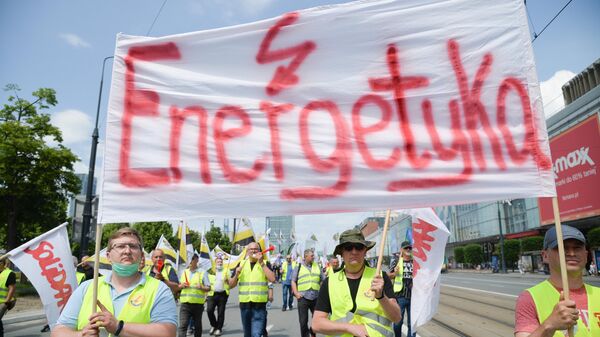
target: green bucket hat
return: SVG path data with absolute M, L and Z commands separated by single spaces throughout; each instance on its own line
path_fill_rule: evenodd
M 358 243 L 363 245 L 367 247 L 367 251 L 374 247 L 376 243 L 372 241 L 365 240 L 363 233 L 357 229 L 350 229 L 352 230 L 347 230 L 343 232 L 340 236 L 339 240 L 339 244 L 335 248 L 334 255 L 342 255 L 343 245 L 347 243 Z

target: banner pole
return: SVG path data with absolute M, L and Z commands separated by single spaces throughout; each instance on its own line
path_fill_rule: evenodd
M 555 224 L 559 254 L 561 273 L 562 284 L 564 299 L 569 301 L 570 297 L 568 278 L 566 267 L 566 262 L 564 246 L 562 228 L 559 209 L 558 201 L 557 197 L 553 197 L 552 201 Z M 569 337 L 573 337 L 574 333 L 573 327 L 568 329 Z
M 92 299 L 92 313 L 96 313 L 97 309 L 98 288 L 99 268 L 100 262 L 100 258 L 99 254 L 100 250 L 102 234 L 102 224 L 97 223 L 96 227 L 95 250 L 94 268 L 92 290 L 93 290 Z
M 386 212 L 386 214 L 382 235 L 380 242 L 379 252 L 378 257 L 376 273 L 376 275 L 380 275 L 382 266 L 384 250 L 386 241 L 386 239 L 389 223 L 391 211 L 389 208 Z

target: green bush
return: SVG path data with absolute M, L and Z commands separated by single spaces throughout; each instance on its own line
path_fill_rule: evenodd
M 590 246 L 590 247 L 595 248 L 600 248 L 600 227 L 598 227 L 591 230 L 587 233 L 587 239 Z
M 521 242 L 521 248 L 522 252 L 535 251 L 539 251 L 543 249 L 543 237 L 541 236 L 534 236 L 532 237 L 527 237 L 522 239 Z
M 465 257 L 464 252 L 465 254 L 464 248 L 463 246 L 459 246 L 454 248 L 454 254 L 455 262 L 458 263 L 464 263 L 465 261 Z
M 507 268 L 511 268 L 514 272 L 515 265 L 519 259 L 522 241 L 517 239 L 511 239 L 504 242 L 505 257 L 505 261 Z
M 481 264 L 483 261 L 483 251 L 481 245 L 477 244 L 470 244 L 464 247 L 464 254 L 465 262 L 471 264 L 475 266 Z

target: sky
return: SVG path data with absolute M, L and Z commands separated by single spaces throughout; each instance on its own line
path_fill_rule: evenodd
M 64 142 L 81 160 L 75 166 L 76 172 L 86 173 L 88 169 L 91 139 L 97 105 L 103 58 L 113 55 L 116 34 L 122 32 L 130 35 L 161 36 L 236 25 L 274 17 L 290 11 L 347 1 L 269 0 L 131 0 L 76 1 L 56 0 L 52 1 L 9 0 L 0 2 L 0 44 L 4 46 L 0 56 L 0 87 L 10 83 L 18 84 L 21 89 L 20 96 L 30 98 L 30 93 L 42 87 L 54 88 L 57 93 L 58 105 L 50 110 L 52 121 L 63 133 Z M 530 31 L 540 34 L 532 44 L 547 118 L 563 107 L 561 86 L 600 57 L 600 20 L 596 19 L 600 11 L 600 0 L 573 0 L 544 32 L 539 33 L 569 0 L 527 0 Z M 331 215 L 296 216 L 296 237 L 305 238 L 314 233 L 326 243 L 337 232 L 354 226 L 371 213 L 348 213 Z M 106 106 L 108 96 L 112 63 L 108 60 L 104 78 L 105 84 L 100 109 L 100 140 L 96 171 L 96 177 L 101 170 Z M 201 230 L 208 225 L 209 219 L 190 222 L 192 229 Z M 256 232 L 264 232 L 264 218 L 252 218 Z M 5 104 L 9 93 L 0 90 L 0 103 Z M 223 220 L 217 219 L 216 224 L 221 224 Z

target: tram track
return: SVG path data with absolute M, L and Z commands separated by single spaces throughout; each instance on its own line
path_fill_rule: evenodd
M 475 291 L 446 287 L 442 286 L 439 305 L 437 313 L 429 323 L 418 329 L 418 334 L 422 337 L 479 337 L 512 336 L 514 327 L 514 298 L 501 296 L 500 294 L 489 294 L 483 295 Z

